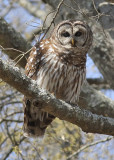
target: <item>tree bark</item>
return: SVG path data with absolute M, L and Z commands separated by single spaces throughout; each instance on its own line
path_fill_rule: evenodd
M 4 19 L 0 18 L 0 47 L 4 52 L 5 53 L 13 60 L 19 56 L 19 55 L 24 54 L 24 52 L 28 51 L 31 47 L 30 43 L 29 43 L 22 37 L 20 33 L 16 32 L 15 29 L 12 28 Z M 24 67 L 26 63 L 26 59 L 24 56 L 18 64 L 23 67 Z
M 107 97 L 100 91 L 98 91 L 94 89 L 87 83 L 83 86 L 82 91 L 80 95 L 80 99 L 79 106 L 83 106 L 83 108 L 84 108 L 91 111 L 93 113 L 95 113 L 99 115 L 108 116 L 114 118 L 114 101 L 113 101 Z

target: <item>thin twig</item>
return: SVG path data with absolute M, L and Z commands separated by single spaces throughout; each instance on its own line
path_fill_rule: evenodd
M 76 12 L 83 14 L 84 13 L 80 11 L 82 10 L 78 10 L 72 7 L 66 3 L 63 3 L 65 6 L 75 11 Z
M 4 122 L 12 122 L 23 123 L 23 121 L 22 120 L 18 120 L 8 119 L 2 119 L 0 122 L 0 124 Z
M 35 146 L 33 142 L 32 144 L 29 140 L 29 142 L 36 152 L 38 156 L 39 160 L 43 160 L 38 150 L 38 147 Z
M 18 50 L 14 48 L 4 48 L 4 47 L 0 45 L 0 47 L 2 51 L 6 51 L 11 50 L 19 52 L 23 54 L 24 54 L 24 52 L 20 50 Z
M 5 157 L 4 155 L 1 160 L 6 160 L 13 151 L 14 147 L 15 146 L 11 146 L 11 147 L 8 152 L 5 153 Z M 24 138 L 23 136 L 19 142 L 19 145 L 17 142 L 18 146 L 17 144 L 18 147 L 25 139 L 25 136 Z
M 47 18 L 50 14 L 55 12 L 57 10 L 52 10 L 54 11 L 51 11 L 47 14 L 43 23 L 41 31 L 42 29 L 43 31 L 45 23 Z
M 110 140 L 114 138 L 112 137 L 107 137 L 106 139 L 100 140 L 97 141 L 83 146 L 71 155 L 69 157 L 68 156 L 66 160 L 69 160 L 74 157 L 82 151 L 85 150 L 85 149 L 100 143 L 102 143 Z
M 54 15 L 52 20 L 45 33 L 41 39 L 42 40 L 45 36 L 54 22 L 54 21 L 56 17 L 59 12 L 60 8 L 64 1 L 65 0 L 62 0 L 59 4 L 56 10 L 57 10 L 55 14 Z
M 26 54 L 28 54 L 32 50 L 32 47 L 27 51 L 26 52 L 21 51 L 14 48 L 4 48 L 3 46 L 0 45 L 0 47 L 2 51 L 8 51 L 8 50 L 12 50 L 17 52 L 22 53 L 16 57 L 13 61 L 18 61 L 16 62 L 15 67 L 22 60 L 22 58 L 24 58 Z M 19 57 L 20 57 L 20 58 Z M 19 58 L 19 59 L 18 59 Z
M 20 55 L 23 57 L 19 58 L 20 59 L 16 62 L 15 67 L 22 59 L 23 58 L 24 58 L 26 54 L 27 54 L 31 51 L 33 47 L 31 48 L 26 52 Z M 15 61 L 15 60 L 14 59 L 14 61 Z
M 7 133 L 7 134 L 13 146 L 14 143 L 11 135 L 11 133 L 10 135 L 8 124 L 6 122 L 5 120 L 5 122 L 6 128 L 5 126 Z M 1 122 L 0 121 L 0 123 L 1 123 Z

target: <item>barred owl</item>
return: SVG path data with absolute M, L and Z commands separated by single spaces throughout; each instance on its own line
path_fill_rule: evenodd
M 42 40 L 34 46 L 27 61 L 26 68 L 25 66 L 26 75 L 31 78 L 35 80 L 40 87 L 46 90 L 55 95 L 56 98 L 61 99 L 69 103 L 76 104 L 79 98 L 80 91 L 85 79 L 86 69 L 86 56 L 87 52 L 91 45 L 92 41 L 92 34 L 91 30 L 87 24 L 83 22 L 79 21 L 70 20 L 66 20 L 58 24 L 54 29 L 49 39 Z M 24 99 L 24 128 L 25 136 L 43 136 L 48 125 L 52 122 L 55 117 L 46 112 L 36 109 L 33 102 L 35 100 L 31 100 L 26 97 Z

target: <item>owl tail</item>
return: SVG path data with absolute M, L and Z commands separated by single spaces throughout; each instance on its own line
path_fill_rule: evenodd
M 42 137 L 44 135 L 45 131 L 45 130 L 50 123 L 52 122 L 55 117 L 54 116 L 49 114 L 49 113 L 41 111 L 42 110 L 37 109 L 37 107 L 32 106 L 32 104 L 30 100 L 28 100 L 25 96 L 24 101 L 24 126 L 23 124 L 24 136 L 27 137 Z

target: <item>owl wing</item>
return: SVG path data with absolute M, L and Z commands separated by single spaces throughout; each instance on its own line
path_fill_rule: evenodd
M 55 117 L 51 115 L 46 112 L 44 112 L 38 109 L 38 108 L 42 108 L 41 107 L 41 104 L 37 104 L 40 105 L 39 107 L 35 107 L 33 98 L 32 100 L 31 100 L 26 97 L 25 96 L 23 100 L 24 114 L 24 123 L 23 128 L 24 132 L 24 136 L 28 137 L 29 136 L 35 137 L 39 136 L 43 136 L 48 125 L 52 122 Z M 32 50 L 28 59 L 27 62 L 25 69 L 25 72 L 27 76 L 37 81 L 37 74 L 40 69 L 42 62 L 42 58 L 44 54 L 42 48 L 40 48 L 38 44 L 32 49 Z
M 40 51 L 39 53 L 36 47 L 34 46 L 32 49 L 32 50 L 29 57 L 27 61 L 27 63 L 25 67 L 25 73 L 28 77 L 33 79 L 36 80 L 36 72 L 38 72 L 38 68 L 41 56 L 41 55 Z

